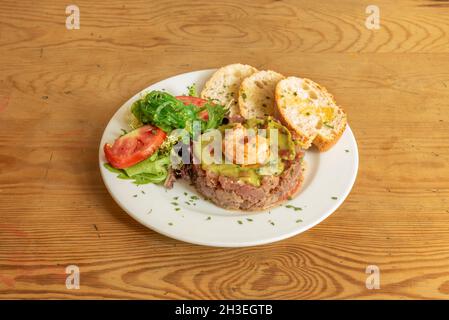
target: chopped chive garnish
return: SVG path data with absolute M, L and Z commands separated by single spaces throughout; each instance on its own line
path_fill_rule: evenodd
M 302 209 L 301 207 L 297 207 L 292 205 L 287 205 L 284 207 L 291 209 L 293 209 L 295 211 L 301 211 Z
M 174 224 L 171 222 L 169 222 L 168 225 L 172 226 Z
M 133 197 L 137 197 L 137 194 L 136 194 L 134 195 L 133 196 Z
M 205 219 L 207 220 L 211 220 L 211 217 L 209 216 Z
M 177 206 L 179 204 L 176 202 L 171 202 L 171 204 Z
M 172 200 L 178 200 L 180 198 L 177 196 L 172 198 L 174 199 Z
M 236 221 L 239 223 L 237 224 L 242 224 L 244 223 L 240 220 Z
M 322 123 L 325 124 L 323 125 L 329 128 L 333 129 L 335 128 L 331 125 L 330 125 L 326 122 Z
M 253 219 L 249 218 L 246 218 L 247 221 L 252 222 L 253 222 Z
M 174 211 L 178 211 L 182 210 L 178 207 L 174 209 L 176 210 Z
M 330 198 L 334 200 L 335 200 L 339 199 L 338 198 L 334 196 L 332 197 Z
M 295 223 L 298 223 L 303 222 L 301 221 L 303 220 L 299 219 L 295 221 L 297 222 Z

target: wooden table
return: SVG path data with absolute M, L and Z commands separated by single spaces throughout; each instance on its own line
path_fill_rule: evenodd
M 380 299 L 449 298 L 449 1 L 412 0 L 395 3 L 375 1 L 380 10 L 380 30 L 370 30 L 365 25 L 367 1 L 219 1 L 137 1 L 74 1 L 80 9 L 80 30 L 66 30 L 66 1 L 23 1 L 1 0 L 0 9 L 0 298 L 30 298 L 259 299 L 326 299 L 343 298 Z M 101 134 L 111 116 L 123 102 L 149 84 L 179 73 L 225 65 L 234 62 L 241 62 L 291 75 L 308 77 L 326 86 L 346 109 L 359 146 L 360 168 L 356 183 L 348 199 L 334 214 L 313 229 L 290 239 L 260 247 L 233 249 L 210 248 L 183 243 L 160 235 L 140 225 L 118 207 L 105 189 L 98 170 L 98 151 Z M 368 290 L 365 284 L 367 265 L 377 265 L 380 270 L 380 289 Z M 80 266 L 80 290 L 66 288 L 66 267 L 72 264 Z

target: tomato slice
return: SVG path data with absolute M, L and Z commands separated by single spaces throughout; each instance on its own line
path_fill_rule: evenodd
M 176 100 L 177 99 L 181 101 L 186 105 L 192 104 L 196 106 L 201 107 L 208 101 L 206 100 L 198 97 L 188 96 L 176 96 Z
M 194 105 L 198 107 L 202 107 L 206 104 L 207 100 L 201 98 L 189 96 L 176 96 L 176 98 L 184 103 L 184 105 Z M 204 120 L 208 120 L 208 114 L 207 110 L 202 110 L 204 111 L 200 112 L 199 117 Z
M 113 145 L 105 143 L 104 150 L 106 158 L 111 165 L 116 168 L 121 169 L 129 167 L 150 157 L 160 146 L 166 138 L 166 133 L 159 128 L 149 125 L 145 125 L 126 134 L 116 139 Z

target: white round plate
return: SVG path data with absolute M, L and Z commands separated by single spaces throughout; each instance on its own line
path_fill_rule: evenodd
M 186 94 L 188 86 L 196 83 L 198 90 L 201 90 L 205 82 L 215 70 L 203 70 L 178 75 L 159 82 L 143 90 L 127 101 L 114 115 L 104 131 L 99 148 L 99 160 L 102 177 L 109 192 L 122 209 L 142 224 L 157 232 L 179 240 L 202 245 L 225 247 L 239 247 L 259 245 L 278 241 L 298 234 L 314 226 L 322 221 L 337 209 L 348 195 L 355 181 L 358 168 L 358 150 L 354 136 L 349 125 L 336 145 L 327 152 L 321 153 L 314 150 L 307 151 L 305 156 L 306 166 L 305 179 L 301 190 L 295 198 L 280 206 L 270 210 L 250 213 L 225 210 L 201 198 L 194 188 L 184 181 L 177 181 L 172 190 L 166 190 L 163 186 L 151 184 L 137 186 L 130 181 L 117 178 L 117 174 L 108 171 L 103 165 L 106 161 L 103 151 L 104 144 L 112 142 L 122 133 L 122 129 L 129 129 L 127 120 L 131 104 L 145 93 L 154 90 L 165 90 L 174 95 Z M 199 196 L 200 200 L 191 201 L 191 196 Z M 176 211 L 173 202 L 177 202 L 180 209 Z

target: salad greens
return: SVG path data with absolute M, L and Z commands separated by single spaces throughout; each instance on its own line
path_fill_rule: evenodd
M 193 83 L 193 84 L 187 87 L 188 91 L 188 96 L 197 97 L 199 96 L 197 91 L 196 84 L 197 83 Z
M 187 137 L 193 134 L 193 124 L 200 124 L 201 132 L 218 127 L 221 123 L 228 110 L 225 106 L 214 104 L 208 101 L 204 105 L 200 107 L 192 103 L 185 105 L 183 101 L 179 100 L 174 96 L 168 93 L 161 91 L 152 91 L 133 103 L 131 107 L 131 115 L 129 120 L 132 130 L 147 124 L 155 125 L 167 133 L 171 132 L 156 152 L 148 158 L 130 167 L 122 169 L 113 168 L 109 163 L 104 164 L 105 168 L 112 172 L 118 174 L 118 178 L 131 180 L 138 185 L 150 183 L 160 184 L 164 183 L 168 176 L 170 167 L 175 168 L 182 162 L 174 147 L 184 137 L 178 135 L 174 129 L 184 129 L 188 132 Z M 198 96 L 196 85 L 187 86 L 189 96 L 193 99 Z M 123 134 L 127 133 L 123 128 Z
M 171 165 L 171 156 L 173 158 L 172 149 L 175 144 L 179 142 L 180 137 L 173 135 L 169 135 L 159 148 L 158 151 L 148 158 L 130 167 L 123 169 L 119 169 L 112 167 L 108 162 L 103 165 L 110 171 L 118 174 L 118 178 L 123 179 L 129 179 L 134 180 L 134 183 L 138 185 L 152 183 L 159 184 L 164 183 L 168 175 L 169 167 Z
M 221 123 L 227 111 L 226 107 L 219 105 L 215 105 L 208 101 L 203 107 L 198 107 L 192 104 L 186 105 L 181 101 L 175 98 L 174 96 L 162 91 L 151 91 L 142 98 L 134 102 L 131 108 L 132 113 L 142 124 L 153 124 L 165 131 L 169 132 L 175 129 L 186 129 L 189 133 L 193 133 L 193 122 L 197 121 L 201 123 L 201 131 L 203 132 L 209 129 L 218 127 Z M 205 110 L 208 112 L 208 120 L 200 118 L 200 113 Z
M 110 171 L 118 174 L 118 178 L 123 179 L 130 179 L 134 180 L 134 183 L 138 185 L 150 183 L 160 184 L 164 182 L 168 175 L 168 167 L 170 163 L 170 156 L 167 154 L 160 154 L 157 152 L 150 157 L 130 167 L 123 169 L 117 169 L 113 167 L 110 164 L 106 163 L 103 165 Z

